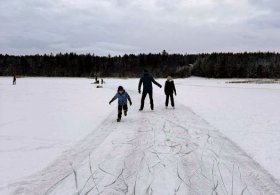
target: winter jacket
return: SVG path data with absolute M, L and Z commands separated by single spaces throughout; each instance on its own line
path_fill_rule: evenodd
M 112 99 L 110 102 L 111 104 L 114 100 L 118 99 L 118 104 L 124 106 L 122 105 L 127 105 L 127 99 L 130 103 L 131 104 L 132 104 L 131 99 L 128 93 L 124 91 L 121 95 L 121 93 L 117 93 Z
M 147 73 L 144 73 L 142 77 L 141 76 L 138 87 L 139 92 L 141 89 L 142 83 L 143 85 L 143 90 L 146 91 L 152 91 L 153 87 L 152 89 L 152 82 L 158 86 L 161 87 L 161 85 L 155 81 L 153 77 Z
M 173 92 L 174 92 L 176 96 L 176 90 L 175 85 L 173 80 L 167 80 L 165 83 L 165 89 L 164 87 L 165 94 L 173 94 Z

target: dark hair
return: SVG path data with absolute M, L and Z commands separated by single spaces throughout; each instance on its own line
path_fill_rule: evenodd
M 144 73 L 148 73 L 148 70 L 146 69 L 144 69 Z
M 124 88 L 121 86 L 119 86 L 118 89 L 119 92 L 120 90 L 124 91 Z

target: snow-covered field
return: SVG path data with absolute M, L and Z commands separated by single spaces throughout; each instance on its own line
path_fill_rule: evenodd
M 0 77 L 0 194 L 74 194 L 78 192 L 82 194 L 126 194 L 210 194 L 216 192 L 220 194 L 280 194 L 279 182 L 280 178 L 280 84 L 230 84 L 225 80 L 194 78 L 175 80 L 178 94 L 175 98 L 176 109 L 165 109 L 163 89 L 154 87 L 155 111 L 150 111 L 147 98 L 144 112 L 138 112 L 140 96 L 137 92 L 138 79 L 106 79 L 106 85 L 101 90 L 94 87 L 89 79 L 67 78 L 19 78 L 16 86 L 11 86 L 12 78 Z M 128 116 L 120 123 L 116 123 L 116 101 L 110 107 L 108 103 L 115 93 L 118 85 L 123 85 L 132 97 L 133 105 L 129 109 Z M 164 84 L 164 79 L 159 79 L 160 84 Z

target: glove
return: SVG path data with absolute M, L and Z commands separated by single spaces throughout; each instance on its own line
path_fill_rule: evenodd
M 109 104 L 110 106 L 111 102 L 110 100 Z
M 132 102 L 130 102 L 130 106 L 132 106 Z
M 159 87 L 162 88 L 161 84 Z
M 139 94 L 141 94 L 141 90 L 139 90 Z
M 176 96 L 177 96 L 176 92 L 175 95 Z

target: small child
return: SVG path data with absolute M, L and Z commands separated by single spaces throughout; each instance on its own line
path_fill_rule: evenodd
M 118 115 L 117 122 L 120 122 L 122 114 L 122 109 L 124 112 L 124 114 L 126 117 L 128 108 L 127 103 L 127 99 L 129 102 L 131 107 L 132 103 L 132 102 L 129 95 L 124 89 L 121 85 L 120 87 L 119 85 L 117 93 L 112 99 L 109 103 L 110 105 L 114 100 L 118 99 Z
M 166 81 L 165 84 L 165 88 L 166 100 L 165 105 L 167 109 L 169 102 L 169 96 L 171 100 L 171 105 L 174 109 L 175 108 L 174 101 L 173 93 L 174 91 L 176 97 L 176 90 L 174 82 L 171 76 L 168 76 Z

